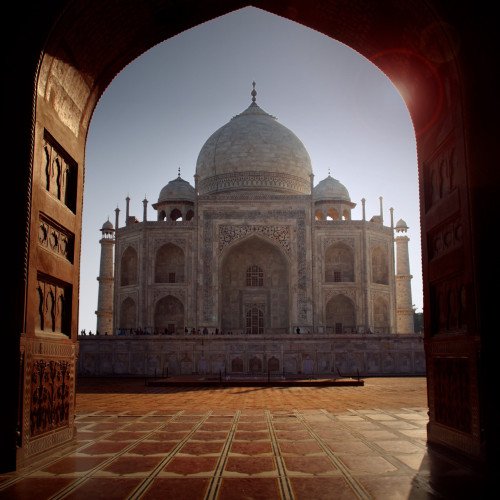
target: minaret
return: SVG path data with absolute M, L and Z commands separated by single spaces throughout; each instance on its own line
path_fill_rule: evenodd
M 395 232 L 399 234 L 395 237 L 396 249 L 396 299 L 397 321 L 397 333 L 403 334 L 410 333 L 414 333 L 414 314 L 411 291 L 411 279 L 408 246 L 409 239 L 406 234 L 408 227 L 405 221 L 401 219 L 396 223 Z
M 96 332 L 102 335 L 106 334 L 113 335 L 113 304 L 114 282 L 114 250 L 115 240 L 114 236 L 115 230 L 112 223 L 108 219 L 103 225 L 101 230 L 102 236 L 100 241 L 101 247 L 100 270 L 97 280 L 99 281 L 98 300 L 98 304 L 96 313 L 97 317 L 97 321 Z

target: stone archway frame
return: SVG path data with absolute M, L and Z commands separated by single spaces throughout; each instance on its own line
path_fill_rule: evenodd
M 233 237 L 230 241 L 225 230 L 219 232 L 219 246 L 218 269 L 217 277 L 218 281 L 218 288 L 220 289 L 222 281 L 222 275 L 226 260 L 235 247 L 253 239 L 259 239 L 266 243 L 270 244 L 286 261 L 289 280 L 288 285 L 288 296 L 289 318 L 291 313 L 292 297 L 291 275 L 292 271 L 294 251 L 291 239 L 292 228 L 287 225 L 280 226 L 248 225 L 234 225 Z M 269 297 L 266 293 L 267 299 L 266 303 L 255 303 L 244 305 L 244 314 L 246 314 L 248 307 L 256 307 L 262 310 L 265 319 L 265 323 L 270 321 L 270 316 Z M 220 298 L 219 292 L 219 311 L 218 318 L 222 317 Z M 221 247 L 221 240 L 225 240 L 225 244 Z M 241 235 L 239 233 L 238 228 L 242 228 Z M 284 248 L 288 248 L 288 253 L 285 253 Z M 228 227 L 227 225 L 221 225 L 224 229 Z M 274 228 L 279 228 L 275 233 Z
M 228 220 L 234 220 L 234 225 L 248 226 L 247 222 L 241 225 L 241 221 L 255 221 L 255 227 L 262 226 L 259 221 L 269 218 L 279 223 L 276 227 L 281 227 L 288 225 L 297 232 L 293 239 L 290 235 L 290 248 L 297 262 L 297 312 L 299 323 L 308 324 L 309 317 L 312 313 L 307 295 L 307 285 L 306 236 L 306 214 L 305 210 L 296 209 L 292 210 L 277 210 L 263 211 L 259 210 L 233 211 L 210 210 L 206 209 L 201 216 L 204 222 L 202 239 L 203 245 L 203 260 L 204 264 L 203 273 L 202 321 L 207 323 L 211 322 L 215 311 L 215 300 L 213 290 L 219 288 L 221 264 L 231 245 L 223 246 L 223 254 L 219 257 L 213 255 L 214 242 L 218 240 L 221 236 L 218 231 L 218 221 L 225 221 L 221 226 L 226 226 Z M 251 231 L 250 236 L 262 237 L 279 249 L 277 242 L 272 240 L 269 235 L 253 234 L 261 231 Z M 217 266 L 217 284 L 213 284 L 214 266 Z M 245 239 L 237 238 L 233 241 L 239 243 Z
M 430 416 L 428 438 L 475 457 L 483 456 L 487 437 L 496 439 L 493 403 L 481 396 L 481 380 L 485 380 L 494 366 L 487 329 L 495 326 L 493 298 L 487 292 L 488 266 L 495 258 L 489 241 L 491 226 L 482 221 L 486 212 L 494 213 L 496 200 L 476 194 L 485 193 L 494 185 L 491 165 L 493 133 L 486 120 L 494 75 L 483 76 L 482 67 L 495 47 L 481 41 L 494 39 L 487 28 L 479 34 L 471 32 L 469 19 L 478 20 L 479 7 L 457 12 L 444 2 L 429 0 L 405 5 L 404 9 L 396 2 L 380 0 L 375 10 L 368 0 L 339 7 L 337 1 L 261 0 L 255 5 L 284 18 L 303 24 L 352 47 L 375 64 L 403 90 L 416 132 L 420 174 L 425 324 Z M 11 313 L 4 328 L 14 333 L 4 338 L 5 379 L 22 368 L 21 377 L 5 390 L 5 432 L 6 468 L 29 460 L 35 453 L 64 442 L 63 432 L 56 432 L 45 442 L 31 440 L 29 432 L 31 364 L 25 364 L 24 353 L 44 342 L 34 332 L 37 273 L 52 270 L 50 258 L 41 261 L 35 237 L 38 214 L 50 212 L 58 224 L 75 235 L 75 256 L 80 254 L 85 144 L 90 120 L 98 100 L 113 78 L 131 61 L 156 44 L 194 26 L 250 4 L 244 1 L 229 0 L 208 4 L 194 0 L 185 9 L 169 2 L 142 0 L 124 5 L 93 3 L 77 0 L 37 10 L 26 9 L 16 16 L 33 29 L 33 36 L 22 44 L 10 43 L 9 55 L 13 53 L 17 67 L 8 83 L 11 97 L 4 105 L 5 116 L 16 116 L 7 135 L 6 164 L 20 166 L 20 171 L 11 187 L 16 201 L 11 216 L 20 236 L 5 248 L 19 290 L 6 299 L 5 306 Z M 39 178 L 44 131 L 51 133 L 77 170 L 77 191 L 74 216 L 63 213 L 43 192 Z M 463 306 L 466 323 L 461 333 L 446 336 L 438 319 L 443 311 L 438 298 L 451 279 L 464 294 Z M 51 273 L 73 287 L 71 342 L 76 345 L 79 262 L 77 257 L 73 266 L 60 266 Z M 428 254 L 427 240 L 446 234 L 445 221 L 463 229 L 457 248 L 437 255 Z M 446 162 L 452 165 L 453 178 L 446 184 L 439 180 Z M 456 423 L 461 414 L 469 423 L 466 429 Z M 23 400 L 23 418 L 19 418 L 18 394 Z M 53 358 L 42 344 L 40 349 L 46 361 Z M 74 365 L 75 357 L 70 353 L 65 357 Z M 451 380 L 454 397 L 448 398 Z M 18 420 L 20 437 L 15 438 Z M 474 130 L 480 124 L 481 133 Z

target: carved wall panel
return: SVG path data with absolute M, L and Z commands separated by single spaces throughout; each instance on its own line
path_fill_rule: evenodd
M 72 395 L 71 386 L 71 362 L 63 360 L 35 360 L 32 366 L 31 377 L 30 433 L 32 437 L 34 437 L 59 428 L 67 426 L 69 422 L 69 417 L 70 399 Z
M 43 144 L 43 160 L 41 174 L 42 176 L 41 183 L 49 193 L 70 209 L 74 214 L 76 211 L 77 177 L 78 171 L 78 167 L 77 163 L 50 134 L 49 132 L 45 130 Z
M 253 225 L 221 225 L 219 228 L 219 255 L 221 255 L 224 249 L 234 241 L 245 237 L 254 234 L 262 235 L 278 243 L 289 257 L 291 253 L 290 240 L 290 226 L 275 226 Z
M 431 335 L 435 335 L 441 333 L 465 333 L 467 329 L 467 290 L 461 275 L 453 278 L 430 285 Z
M 241 219 L 258 222 L 267 219 L 278 221 L 294 221 L 296 229 L 297 283 L 297 309 L 299 322 L 307 323 L 308 317 L 307 278 L 306 247 L 306 214 L 304 210 L 276 210 L 264 211 L 257 210 L 253 211 L 230 212 L 218 211 L 203 211 L 204 224 L 202 245 L 204 269 L 203 279 L 202 316 L 204 322 L 211 323 L 214 313 L 214 301 L 213 278 L 214 268 L 213 247 L 216 240 L 215 225 L 215 220 Z
M 467 433 L 471 433 L 472 427 L 472 404 L 470 394 L 470 371 L 467 358 L 438 357 L 433 359 L 433 372 L 434 410 L 435 421 L 439 423 Z
M 63 333 L 70 336 L 71 332 L 72 287 L 71 285 L 53 279 L 40 273 L 37 280 L 38 313 L 35 330 L 53 333 Z
M 62 257 L 72 263 L 74 259 L 74 234 L 61 226 L 43 213 L 40 213 L 38 240 L 41 247 L 53 253 Z

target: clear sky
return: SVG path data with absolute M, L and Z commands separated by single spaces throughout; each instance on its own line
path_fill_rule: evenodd
M 116 206 L 121 209 L 121 226 L 125 217 L 125 197 L 131 196 L 130 213 L 142 221 L 144 196 L 149 200 L 148 219 L 156 221 L 156 213 L 150 204 L 157 202 L 160 189 L 176 176 L 179 167 L 182 177 L 193 184 L 197 156 L 204 143 L 213 132 L 247 107 L 251 101 L 252 81 L 256 80 L 257 104 L 300 137 L 310 155 L 316 184 L 329 174 L 346 186 L 356 207 L 352 214 L 352 219 L 361 219 L 361 199 L 366 198 L 367 219 L 379 213 L 379 197 L 383 196 L 385 224 L 390 222 L 389 208 L 393 206 L 395 222 L 402 217 L 408 224 L 413 301 L 418 311 L 422 311 L 422 291 L 417 159 L 415 134 L 407 108 L 396 88 L 378 68 L 351 48 L 308 28 L 254 8 L 245 8 L 185 32 L 153 48 L 128 65 L 113 81 L 98 103 L 91 122 L 87 140 L 81 267 L 79 329 L 95 331 L 100 250 L 100 227 L 109 218 L 114 225 Z

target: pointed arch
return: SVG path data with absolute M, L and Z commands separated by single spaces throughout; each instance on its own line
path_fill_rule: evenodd
M 221 326 L 223 331 L 248 330 L 258 333 L 273 331 L 277 333 L 284 333 L 288 331 L 289 321 L 289 262 L 279 246 L 268 239 L 255 235 L 237 241 L 226 250 L 221 261 L 219 278 L 220 288 L 220 304 Z M 255 326 L 250 317 L 255 317 L 257 322 L 261 321 L 262 327 Z M 251 310 L 256 308 L 261 311 L 252 315 Z
M 379 246 L 375 246 L 372 250 L 371 258 L 372 278 L 372 282 L 385 285 L 389 284 L 389 267 L 388 254 L 387 250 Z
M 159 248 L 156 253 L 155 263 L 154 280 L 157 283 L 183 283 L 185 280 L 185 255 L 183 250 L 179 246 L 172 243 L 166 243 Z
M 138 278 L 138 258 L 136 250 L 133 247 L 129 246 L 122 254 L 120 270 L 121 268 L 121 277 L 120 282 L 121 286 L 136 285 Z
M 341 242 L 330 245 L 325 252 L 325 282 L 354 282 L 354 253 L 351 247 Z
M 156 302 L 154 312 L 154 325 L 155 331 L 173 333 L 179 333 L 183 331 L 185 323 L 184 305 L 178 298 L 171 295 L 166 295 Z
M 126 297 L 122 302 L 120 308 L 120 319 L 119 328 L 128 330 L 137 328 L 137 309 L 135 301 L 130 297 Z
M 342 294 L 338 294 L 331 298 L 326 305 L 326 319 L 327 331 L 334 333 L 339 333 L 350 332 L 356 329 L 356 319 L 355 306 L 352 300 Z

